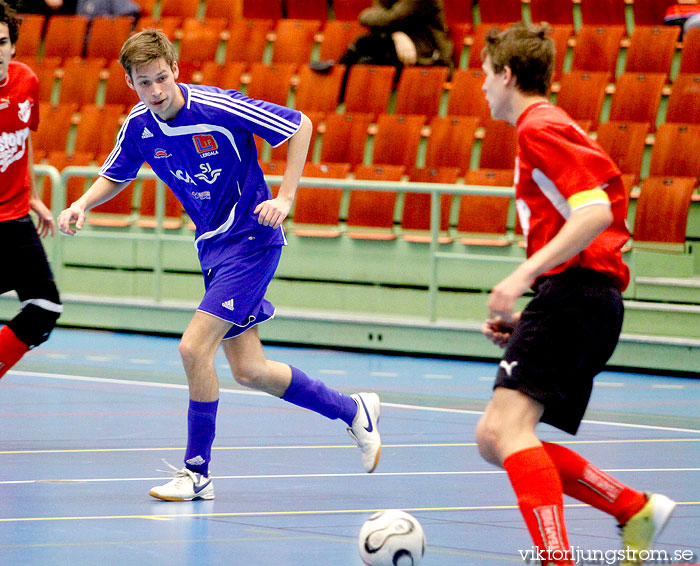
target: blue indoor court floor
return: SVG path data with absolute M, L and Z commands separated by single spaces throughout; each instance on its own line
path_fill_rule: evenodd
M 382 395 L 382 458 L 376 473 L 364 474 L 359 453 L 342 425 L 262 394 L 240 389 L 229 375 L 223 353 L 216 357 L 222 389 L 212 467 L 217 499 L 176 504 L 150 498 L 147 490 L 168 480 L 162 458 L 180 468 L 186 439 L 187 389 L 175 338 L 57 329 L 48 342 L 30 353 L 0 381 L 0 560 L 6 565 L 212 565 L 245 566 L 271 565 L 362 566 L 355 541 L 361 525 L 375 509 L 404 508 L 421 520 L 429 544 L 422 566 L 523 564 L 519 551 L 532 548 L 506 475 L 481 460 L 474 444 L 474 429 L 490 392 L 497 364 L 491 363 L 268 346 L 267 357 L 290 363 L 346 393 L 371 389 Z M 619 479 L 639 489 L 661 491 L 680 504 L 655 548 L 666 553 L 664 564 L 698 564 L 700 552 L 700 379 L 607 372 L 599 375 L 587 416 L 576 438 L 542 425 L 541 438 L 570 446 Z M 570 544 L 583 551 L 613 551 L 620 545 L 615 521 L 590 507 L 565 499 Z

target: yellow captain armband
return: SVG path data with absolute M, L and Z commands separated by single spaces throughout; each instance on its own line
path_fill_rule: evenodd
M 609 198 L 606 192 L 600 188 L 596 188 L 594 189 L 577 193 L 569 198 L 568 201 L 569 206 L 572 211 L 583 207 L 595 204 L 610 204 Z

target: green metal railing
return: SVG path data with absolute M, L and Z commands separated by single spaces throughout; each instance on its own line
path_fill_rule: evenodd
M 440 215 L 440 198 L 441 194 L 465 195 L 465 194 L 514 197 L 513 188 L 455 184 L 372 181 L 346 179 L 309 178 L 303 177 L 299 186 L 350 190 L 393 191 L 404 193 L 429 193 L 431 197 L 430 250 L 428 285 L 428 320 L 433 323 L 436 319 L 436 309 L 438 289 L 438 260 L 470 260 L 477 259 L 516 264 L 521 262 L 523 258 L 439 251 Z M 122 233 L 91 231 L 84 231 L 79 237 L 118 240 L 151 241 L 156 243 L 153 301 L 162 301 L 162 283 L 163 277 L 162 250 L 166 241 L 193 241 L 192 235 L 177 235 L 164 233 L 163 225 L 165 210 L 165 186 L 149 168 L 139 170 L 138 179 L 156 179 L 156 226 L 152 233 L 131 231 Z M 45 165 L 35 165 L 36 175 L 47 175 L 51 180 L 53 186 L 51 209 L 55 217 L 65 208 L 66 196 L 66 183 L 69 178 L 78 176 L 90 178 L 98 175 L 99 168 L 94 166 L 80 167 L 66 167 L 60 174 L 55 168 Z M 60 282 L 63 265 L 62 258 L 63 237 L 56 237 L 50 253 L 56 278 Z M 269 185 L 280 185 L 282 176 L 265 176 Z

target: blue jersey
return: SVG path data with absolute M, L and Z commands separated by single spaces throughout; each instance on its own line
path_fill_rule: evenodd
M 171 188 L 196 226 L 195 245 L 203 269 L 208 269 L 229 258 L 244 256 L 264 246 L 286 244 L 283 229 L 260 225 L 253 211 L 260 202 L 272 198 L 259 165 L 253 134 L 260 136 L 274 147 L 282 144 L 298 131 L 301 123 L 301 112 L 270 103 L 251 99 L 234 90 L 225 91 L 215 87 L 178 84 L 185 99 L 185 104 L 172 121 L 164 122 L 141 102 L 134 106 L 120 130 L 115 147 L 100 170 L 100 175 L 119 183 L 135 179 L 138 171 L 144 162 L 148 163 L 159 178 Z

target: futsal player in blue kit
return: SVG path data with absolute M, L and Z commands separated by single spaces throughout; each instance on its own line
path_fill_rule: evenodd
M 196 226 L 195 243 L 205 282 L 205 295 L 181 339 L 179 349 L 189 384 L 188 439 L 183 468 L 174 472 L 174 479 L 149 491 L 158 499 L 177 501 L 215 498 L 209 469 L 219 394 L 218 378 L 214 368 L 214 354 L 221 343 L 236 381 L 332 419 L 342 419 L 361 450 L 364 468 L 370 473 L 376 468 L 382 447 L 377 426 L 380 415 L 380 398 L 374 393 L 360 393 L 350 396 L 330 388 L 296 368 L 265 358 L 256 325 L 274 316 L 274 306 L 264 298 L 286 241 L 282 224 L 290 210 L 308 150 L 312 129 L 311 121 L 299 111 L 246 97 L 238 91 L 176 83 L 178 68 L 174 47 L 160 31 L 146 30 L 131 36 L 123 46 L 119 57 L 128 85 L 137 92 L 140 102 L 133 107 L 120 130 L 115 147 L 100 170 L 100 175 L 86 193 L 58 216 L 59 230 L 72 236 L 83 227 L 86 212 L 116 195 L 134 179 L 145 161 L 173 191 Z M 253 133 L 275 146 L 289 141 L 286 168 L 277 198 L 273 198 L 260 170 Z

